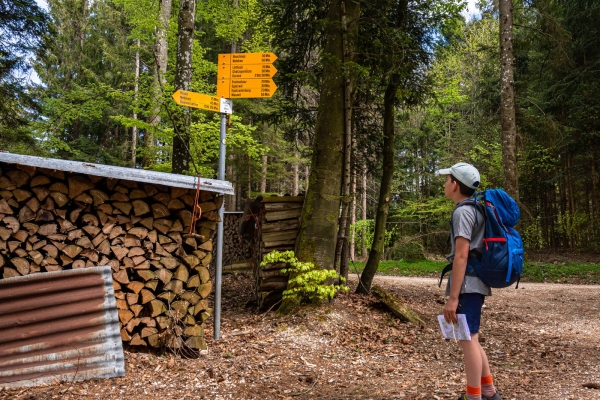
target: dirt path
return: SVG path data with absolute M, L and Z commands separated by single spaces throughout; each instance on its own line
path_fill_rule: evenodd
M 225 276 L 223 289 L 222 340 L 209 342 L 209 353 L 193 359 L 137 352 L 135 348 L 126 351 L 126 378 L 91 381 L 0 393 L 0 398 L 39 399 L 202 399 L 456 399 L 465 386 L 459 344 L 441 338 L 436 318 L 443 306 L 443 290 L 438 288 L 434 279 L 378 277 L 375 282 L 395 293 L 420 314 L 427 324 L 424 328 L 402 323 L 393 317 L 374 298 L 343 294 L 331 305 L 319 308 L 306 308 L 291 316 L 279 317 L 272 313 L 259 313 L 251 304 L 251 279 L 241 276 Z M 567 285 L 522 283 L 518 289 L 497 290 L 486 302 L 482 332 L 497 384 L 505 399 L 600 399 L 600 389 L 587 389 L 582 386 L 588 383 L 600 384 L 600 311 L 600 287 Z M 212 338 L 212 328 L 208 325 L 206 335 Z

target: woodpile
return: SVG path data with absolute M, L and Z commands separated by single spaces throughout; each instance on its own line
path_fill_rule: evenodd
M 113 281 L 120 323 L 122 340 L 132 345 L 146 345 L 158 347 L 206 349 L 203 333 L 203 324 L 212 312 L 207 299 L 212 287 L 208 266 L 212 259 L 213 245 L 212 240 L 219 218 L 217 210 L 222 206 L 223 197 L 207 191 L 200 192 L 201 219 L 196 221 L 194 231 L 190 233 L 196 191 L 94 176 L 19 165 L 0 164 L 0 274 L 6 278 L 41 272 L 104 265 L 110 265 L 113 271 Z
M 252 248 L 251 242 L 243 240 L 238 232 L 239 224 L 243 214 L 242 212 L 226 212 L 224 215 L 223 227 L 224 225 L 223 240 L 223 273 L 251 272 L 253 267 Z
M 286 288 L 289 274 L 280 271 L 287 266 L 283 264 L 270 264 L 260 268 L 262 256 L 274 250 L 282 251 L 294 250 L 304 201 L 304 196 L 274 196 L 263 198 L 260 216 L 260 224 L 258 236 L 260 239 L 258 256 L 261 258 L 255 264 L 256 289 L 258 302 L 261 309 L 267 309 L 276 305 L 281 301 L 283 292 Z

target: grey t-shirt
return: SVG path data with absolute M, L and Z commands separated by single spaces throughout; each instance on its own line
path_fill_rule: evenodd
M 455 254 L 455 239 L 459 236 L 470 240 L 470 251 L 475 250 L 482 251 L 485 226 L 483 214 L 475 206 L 469 205 L 464 205 L 455 209 L 453 215 L 452 220 L 453 230 L 451 230 L 451 252 L 447 257 L 448 261 L 452 264 Z M 465 275 L 460 293 L 479 293 L 487 296 L 491 296 L 491 289 L 480 280 L 477 276 Z M 452 277 L 450 273 L 446 290 L 446 296 L 450 296 L 450 289 Z

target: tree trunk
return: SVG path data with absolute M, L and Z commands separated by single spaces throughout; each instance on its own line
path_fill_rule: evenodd
M 137 47 L 135 55 L 135 74 L 134 97 L 134 106 L 133 119 L 137 121 L 137 106 L 139 85 L 140 65 L 140 56 L 139 51 L 140 45 L 140 41 L 138 38 L 137 43 Z M 136 167 L 136 160 L 137 142 L 138 130 L 137 126 L 133 126 L 132 129 L 131 159 L 131 167 L 134 168 Z
M 569 217 L 567 218 L 569 241 L 569 247 L 572 251 L 575 247 L 574 238 L 574 233 L 573 226 L 575 218 L 575 208 L 573 190 L 573 181 L 571 169 L 571 155 L 569 152 L 567 155 L 567 192 L 569 211 Z
M 252 175 L 251 172 L 251 160 L 250 156 L 247 156 L 248 165 L 247 166 L 247 177 L 248 181 L 247 186 L 247 191 L 246 198 L 250 198 L 252 185 L 251 184 Z
M 180 0 L 180 10 L 178 22 L 178 36 L 174 90 L 189 90 L 191 82 L 192 72 L 193 46 L 193 36 L 195 20 L 195 0 Z M 189 139 L 190 109 L 187 107 L 182 107 L 180 116 L 175 122 L 175 133 L 173 141 L 172 164 L 172 172 L 180 174 L 189 169 L 190 158 L 189 147 Z
M 299 157 L 297 152 L 295 152 L 294 160 L 293 165 L 293 182 L 292 195 L 296 197 L 299 193 Z
M 513 197 L 516 201 L 519 201 L 518 178 L 518 174 L 516 154 L 516 127 L 515 112 L 514 89 L 514 74 L 513 35 L 512 31 L 513 27 L 513 9 L 512 0 L 499 0 L 500 53 L 501 95 L 501 118 L 502 144 L 504 175 L 504 187 L 507 193 Z
M 568 216 L 567 203 L 566 184 L 567 186 L 566 177 L 566 173 L 564 165 L 562 165 L 562 169 L 558 187 L 559 191 L 560 205 L 560 213 L 562 217 L 560 222 L 561 228 L 561 247 L 565 248 L 568 247 Z
M 594 242 L 599 238 L 600 238 L 600 234 L 598 230 L 598 220 L 599 216 L 598 207 L 598 191 L 597 187 L 598 179 L 596 168 L 595 156 L 592 153 L 591 158 L 591 176 L 592 186 L 591 201 L 592 210 L 591 217 L 592 221 L 593 237 Z
M 168 44 L 167 40 L 168 34 L 168 28 L 172 4 L 172 0 L 161 0 L 159 3 L 159 16 L 158 23 L 155 29 L 155 34 L 156 38 L 155 42 L 154 51 L 155 62 L 154 71 L 153 89 L 154 101 L 152 110 L 147 122 L 155 127 L 160 124 L 161 118 L 159 114 L 161 108 L 163 95 L 162 93 L 166 80 L 166 75 L 168 56 Z M 155 143 L 154 134 L 151 129 L 145 131 L 144 138 L 145 153 L 142 162 L 143 167 L 148 167 L 155 163 L 154 150 Z
M 365 267 L 361 275 L 360 282 L 356 290 L 357 293 L 368 294 L 371 288 L 373 278 L 377 270 L 384 250 L 385 230 L 389 209 L 391 193 L 391 186 L 394 170 L 394 132 L 395 110 L 395 100 L 399 85 L 399 76 L 394 74 L 389 82 L 384 95 L 384 105 L 383 128 L 384 137 L 383 150 L 383 170 L 375 224 L 373 244 L 369 253 L 369 257 Z
M 260 188 L 260 192 L 264 194 L 266 192 L 267 188 L 267 170 L 268 156 L 263 154 L 262 159 L 261 180 Z
M 309 191 L 308 190 L 309 184 L 310 173 L 310 169 L 309 165 L 305 165 L 305 192 Z
M 356 173 L 353 173 L 352 178 L 352 185 L 351 190 L 352 200 L 350 222 L 351 226 L 356 223 L 356 205 L 357 201 L 356 196 Z M 351 260 L 354 261 L 355 259 L 355 252 L 356 250 L 355 241 L 356 236 L 353 230 L 350 237 L 350 244 L 349 255 Z
M 337 268 L 339 260 L 342 255 L 342 248 L 347 245 L 347 229 L 350 204 L 352 138 L 352 109 L 353 83 L 350 76 L 347 73 L 345 77 L 344 98 L 344 163 L 343 186 L 342 209 L 338 233 L 334 263 L 334 268 Z M 352 46 L 352 38 L 356 37 L 358 25 L 354 22 L 358 19 L 359 5 L 353 1 L 344 1 L 342 4 L 342 25 L 343 31 L 344 63 L 351 62 L 354 60 L 353 54 L 354 50 Z M 349 262 L 346 258 L 345 265 Z M 348 250 L 345 254 L 349 254 Z M 347 267 L 345 274 L 347 275 Z
M 317 120 L 316 120 L 309 185 L 304 204 L 302 222 L 300 227 L 296 254 L 299 260 L 313 263 L 319 268 L 333 268 L 340 204 L 342 182 L 344 128 L 344 93 L 345 81 L 343 73 L 343 55 L 342 0 L 333 0 L 330 2 L 325 29 L 325 44 L 323 62 L 323 79 L 320 92 Z M 294 305 L 291 301 L 284 300 L 279 310 L 283 313 L 289 312 Z
M 226 173 L 225 175 L 227 180 L 235 185 L 234 178 L 233 163 L 233 159 L 232 155 L 227 155 L 228 164 L 226 167 Z M 234 211 L 234 206 L 236 199 L 236 192 L 234 189 L 234 194 L 227 196 L 225 202 L 225 211 Z
M 361 218 L 362 222 L 367 220 L 367 168 L 365 164 L 363 171 L 362 176 L 362 182 L 361 205 L 362 209 Z M 367 254 L 366 241 L 365 243 L 366 228 L 363 226 L 361 234 L 361 259 L 364 260 Z

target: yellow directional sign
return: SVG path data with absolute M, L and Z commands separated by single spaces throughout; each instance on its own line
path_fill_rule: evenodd
M 271 52 L 265 53 L 243 53 L 219 54 L 218 59 L 217 97 L 222 98 L 265 98 L 272 97 L 277 88 L 272 80 L 266 78 L 271 78 L 276 74 L 277 70 L 271 63 L 277 59 L 277 56 Z
M 239 53 L 223 54 L 219 54 L 218 59 L 218 63 L 220 67 L 224 64 L 242 64 L 246 65 L 255 64 L 263 64 L 270 63 L 274 62 L 277 58 L 275 54 L 271 52 L 265 53 Z
M 267 98 L 272 97 L 277 88 L 272 79 L 219 79 L 217 86 L 217 96 L 227 98 Z
M 172 96 L 177 104 L 179 105 L 219 112 L 230 114 L 232 114 L 231 105 L 226 99 L 222 99 L 218 97 L 192 92 L 180 90 L 177 90 Z
M 272 78 L 278 70 L 271 64 L 262 64 L 236 65 L 224 64 L 219 66 L 218 79 L 249 79 Z

